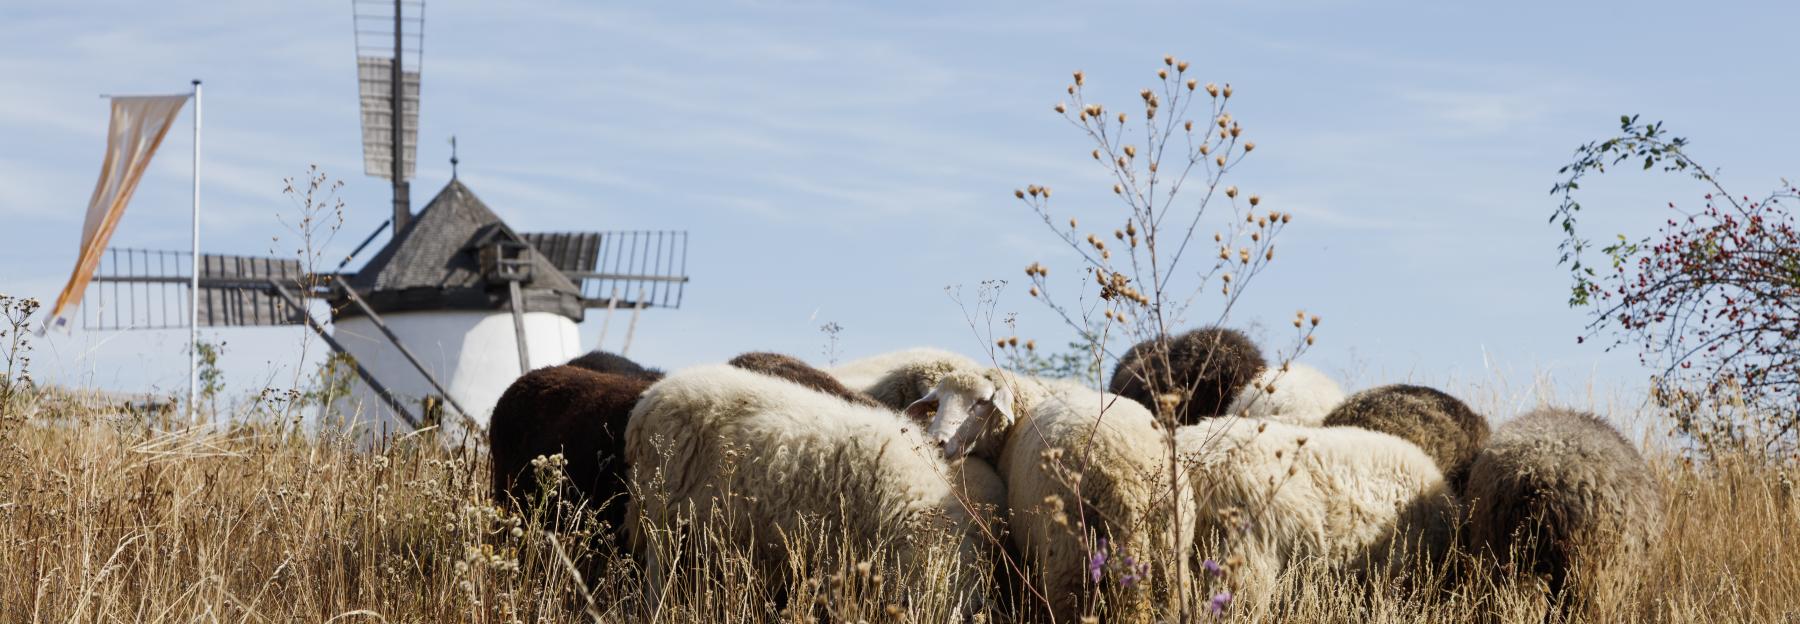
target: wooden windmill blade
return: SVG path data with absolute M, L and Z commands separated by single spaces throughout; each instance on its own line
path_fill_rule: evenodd
M 520 237 L 529 242 L 580 288 L 585 307 L 592 308 L 679 308 L 689 277 L 686 272 L 687 231 L 610 231 L 578 233 L 521 233 Z
M 81 312 L 83 329 L 96 330 L 176 329 L 188 327 L 191 252 L 120 248 L 108 248 L 87 291 Z M 245 327 L 302 325 L 304 319 L 269 288 L 271 282 L 283 284 L 295 292 L 307 292 L 301 285 L 306 275 L 298 260 L 236 255 L 201 254 L 198 311 L 199 325 L 207 327 Z
M 352 0 L 354 37 L 357 60 L 365 171 L 365 175 L 401 182 L 412 179 L 415 167 L 419 111 L 425 1 L 421 0 Z M 395 180 L 394 156 L 397 150 L 402 154 L 399 180 Z M 395 102 L 395 84 L 400 88 L 400 102 Z
M 592 270 L 598 257 L 598 250 L 602 234 L 597 232 L 583 233 L 520 233 L 519 236 L 534 247 L 554 265 L 566 274 Z

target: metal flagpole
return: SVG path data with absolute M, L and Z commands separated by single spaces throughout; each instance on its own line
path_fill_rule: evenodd
M 194 105 L 193 126 L 192 187 L 192 258 L 190 289 L 190 373 L 188 391 L 189 423 L 199 425 L 199 410 L 196 402 L 198 381 L 198 313 L 200 262 L 199 234 L 200 186 L 200 163 L 202 108 L 202 85 L 199 79 L 192 80 Z

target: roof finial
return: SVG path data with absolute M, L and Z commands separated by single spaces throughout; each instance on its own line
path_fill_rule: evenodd
M 450 143 L 452 150 L 450 158 L 450 163 L 452 166 L 452 178 L 453 180 L 457 178 L 457 166 L 459 162 L 457 155 L 456 143 L 456 139 L 453 134 L 450 138 Z

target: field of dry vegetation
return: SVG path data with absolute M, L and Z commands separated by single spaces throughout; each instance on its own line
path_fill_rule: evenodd
M 945 569 L 912 570 L 884 578 L 879 553 L 819 552 L 809 536 L 796 536 L 793 547 L 813 554 L 794 564 L 784 590 L 769 591 L 738 545 L 708 538 L 703 526 L 682 548 L 681 577 L 653 596 L 631 560 L 585 530 L 558 533 L 545 530 L 543 518 L 517 517 L 490 501 L 485 451 L 473 445 L 447 450 L 421 436 L 398 437 L 370 450 L 336 436 L 298 434 L 278 426 L 249 423 L 223 428 L 185 429 L 150 418 L 79 406 L 62 396 L 20 391 L 6 402 L 0 432 L 0 620 L 11 622 L 125 621 L 560 622 L 947 621 L 959 608 Z M 1689 462 L 1654 444 L 1648 449 L 1669 509 L 1651 564 L 1622 590 L 1600 597 L 1586 621 L 1800 622 L 1800 470 L 1739 461 Z M 1242 621 L 1341 622 L 1545 621 L 1531 586 L 1495 587 L 1491 582 L 1455 581 L 1446 592 L 1375 587 L 1320 571 L 1299 570 L 1286 576 L 1279 593 L 1267 602 L 1234 604 L 1219 618 Z M 997 593 L 972 620 L 1012 621 L 1029 595 Z M 552 502 L 529 515 L 556 513 Z

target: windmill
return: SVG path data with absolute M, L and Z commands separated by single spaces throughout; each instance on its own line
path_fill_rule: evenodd
M 620 352 L 629 351 L 639 314 L 649 308 L 679 308 L 685 294 L 687 233 L 676 231 L 517 232 L 455 175 L 455 153 L 451 178 L 416 216 L 410 209 L 409 188 L 415 161 L 424 0 L 353 0 L 365 173 L 393 184 L 393 216 L 372 231 L 335 272 L 308 274 L 296 259 L 201 253 L 197 275 L 187 268 L 195 257 L 188 252 L 109 248 L 95 273 L 81 315 L 84 330 L 117 330 L 189 327 L 188 319 L 203 327 L 305 326 L 318 334 L 335 353 L 346 355 L 358 379 L 340 411 L 362 414 L 371 431 L 398 431 L 438 424 L 450 432 L 483 432 L 488 413 L 506 387 L 525 370 L 565 362 L 582 351 L 577 327 L 589 310 L 604 310 L 599 343 L 603 347 L 614 312 L 631 314 Z M 342 270 L 385 232 L 392 233 L 358 271 Z M 331 328 L 312 316 L 307 301 L 330 303 Z M 199 296 L 190 308 L 187 295 L 197 287 Z

